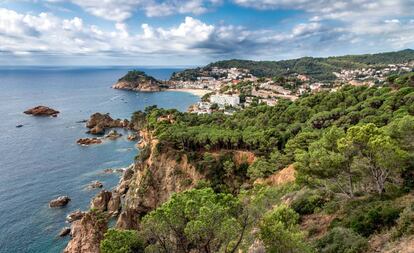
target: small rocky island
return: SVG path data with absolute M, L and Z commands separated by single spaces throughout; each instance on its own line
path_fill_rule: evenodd
M 68 196 L 61 196 L 57 198 L 52 200 L 49 202 L 49 206 L 50 208 L 63 207 L 67 205 L 71 200 Z
M 51 108 L 50 108 L 46 106 L 36 106 L 36 107 L 29 109 L 23 112 L 26 114 L 36 116 L 49 116 L 56 117 L 60 112 Z
M 129 126 L 129 121 L 125 119 L 126 120 L 117 119 L 115 120 L 108 114 L 94 113 L 96 114 L 91 115 L 90 119 L 86 122 L 86 127 L 90 129 L 88 133 L 96 135 L 102 135 L 105 133 L 105 129 L 110 128 L 124 128 Z
M 112 88 L 117 89 L 130 90 L 134 91 L 147 92 L 153 92 L 160 91 L 161 89 L 161 82 L 155 79 L 154 77 L 146 75 L 144 72 L 136 70 L 132 70 L 134 71 L 129 71 L 125 76 L 119 79 L 117 83 L 112 86 Z

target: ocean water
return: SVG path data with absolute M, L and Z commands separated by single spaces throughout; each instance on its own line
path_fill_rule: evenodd
M 95 112 L 110 113 L 113 118 L 129 118 L 133 112 L 154 104 L 160 107 L 186 110 L 189 105 L 196 102 L 199 98 L 188 93 L 176 92 L 138 93 L 110 89 L 111 84 L 128 71 L 128 68 L 34 68 L 14 68 L 0 69 L 0 253 L 53 252 L 62 252 L 69 238 L 58 238 L 60 229 L 69 225 L 65 223 L 65 216 L 76 209 L 87 210 L 91 198 L 100 190 L 86 190 L 86 186 L 93 180 L 102 181 L 105 189 L 110 189 L 116 185 L 120 175 L 102 173 L 105 168 L 127 167 L 133 160 L 138 151 L 134 148 L 134 143 L 127 141 L 125 131 L 123 137 L 115 141 L 108 141 L 100 145 L 85 147 L 80 146 L 75 143 L 78 138 L 87 137 L 85 124 L 76 122 L 86 119 Z M 23 111 L 37 105 L 45 105 L 61 111 L 57 118 L 40 118 L 24 115 Z M 61 195 L 68 195 L 72 200 L 64 209 L 49 209 L 48 202 L 52 199 Z M 167 79 L 171 73 L 178 69 L 141 69 L 160 79 Z M 15 128 L 20 124 L 24 124 L 23 128 Z

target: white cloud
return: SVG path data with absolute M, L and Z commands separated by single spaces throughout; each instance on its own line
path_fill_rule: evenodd
M 131 17 L 135 12 L 142 11 L 149 17 L 153 17 L 166 16 L 176 14 L 193 14 L 198 15 L 206 12 L 211 8 L 220 4 L 222 0 L 162 0 L 164 1 L 156 0 L 47 0 L 51 3 L 64 2 L 70 2 L 79 6 L 89 13 L 98 17 L 117 22 L 122 22 Z

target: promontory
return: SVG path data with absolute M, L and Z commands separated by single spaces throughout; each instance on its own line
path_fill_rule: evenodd
M 136 70 L 132 70 L 134 71 L 129 71 L 126 75 L 119 79 L 118 82 L 113 85 L 112 88 L 117 89 L 131 90 L 135 91 L 148 92 L 153 92 L 160 91 L 161 89 L 161 82 L 154 78 L 154 77 L 146 75 L 144 72 Z

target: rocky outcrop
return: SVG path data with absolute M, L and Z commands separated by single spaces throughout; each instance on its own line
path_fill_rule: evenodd
M 49 207 L 54 208 L 59 207 L 63 207 L 67 205 L 69 203 L 71 199 L 67 196 L 61 196 L 57 198 L 50 201 L 49 203 Z
M 23 112 L 26 114 L 36 116 L 49 116 L 56 117 L 59 113 L 59 111 L 53 109 L 45 106 L 36 106 L 36 107 L 29 109 Z
M 102 140 L 98 138 L 82 138 L 78 139 L 76 143 L 83 146 L 87 146 L 97 144 L 101 144 L 102 142 Z
M 103 211 L 101 212 L 107 211 L 108 202 L 109 202 L 112 196 L 112 193 L 109 191 L 103 190 L 100 192 L 92 199 L 91 204 L 91 209 L 96 210 Z
M 129 134 L 127 138 L 129 141 L 134 141 L 138 139 L 138 136 L 135 134 Z
M 70 223 L 71 223 L 77 220 L 80 220 L 85 214 L 86 213 L 79 210 L 75 210 L 77 211 L 74 211 L 68 215 L 67 214 L 66 221 Z
M 104 234 L 107 230 L 107 225 L 108 217 L 104 214 L 98 211 L 92 211 L 86 213 L 81 219 L 73 222 L 71 227 L 71 231 L 70 233 L 72 238 L 65 249 L 63 253 L 100 253 L 99 245 L 100 247 L 100 242 L 103 238 Z
M 129 126 L 129 121 L 125 119 L 125 120 L 116 119 L 115 121 L 109 114 L 94 113 L 96 114 L 91 115 L 90 119 L 86 122 L 86 127 L 90 129 L 88 133 L 96 135 L 102 135 L 104 134 L 106 129 L 109 128 L 124 128 Z
M 62 237 L 63 237 L 69 234 L 71 230 L 70 227 L 64 227 L 64 229 L 63 227 L 59 233 L 59 236 Z
M 119 214 L 119 210 L 121 206 L 121 196 L 118 192 L 114 191 L 112 192 L 104 190 L 103 190 L 99 193 L 92 199 L 91 204 L 91 209 L 93 210 L 97 210 L 102 212 L 106 212 L 111 216 L 116 216 Z
M 159 81 L 152 77 L 147 75 L 143 72 L 134 70 L 135 71 L 129 71 L 125 76 L 118 80 L 118 82 L 113 85 L 112 88 L 117 89 L 130 90 L 134 91 L 149 92 L 153 92 L 160 91 L 161 89 L 161 84 Z

